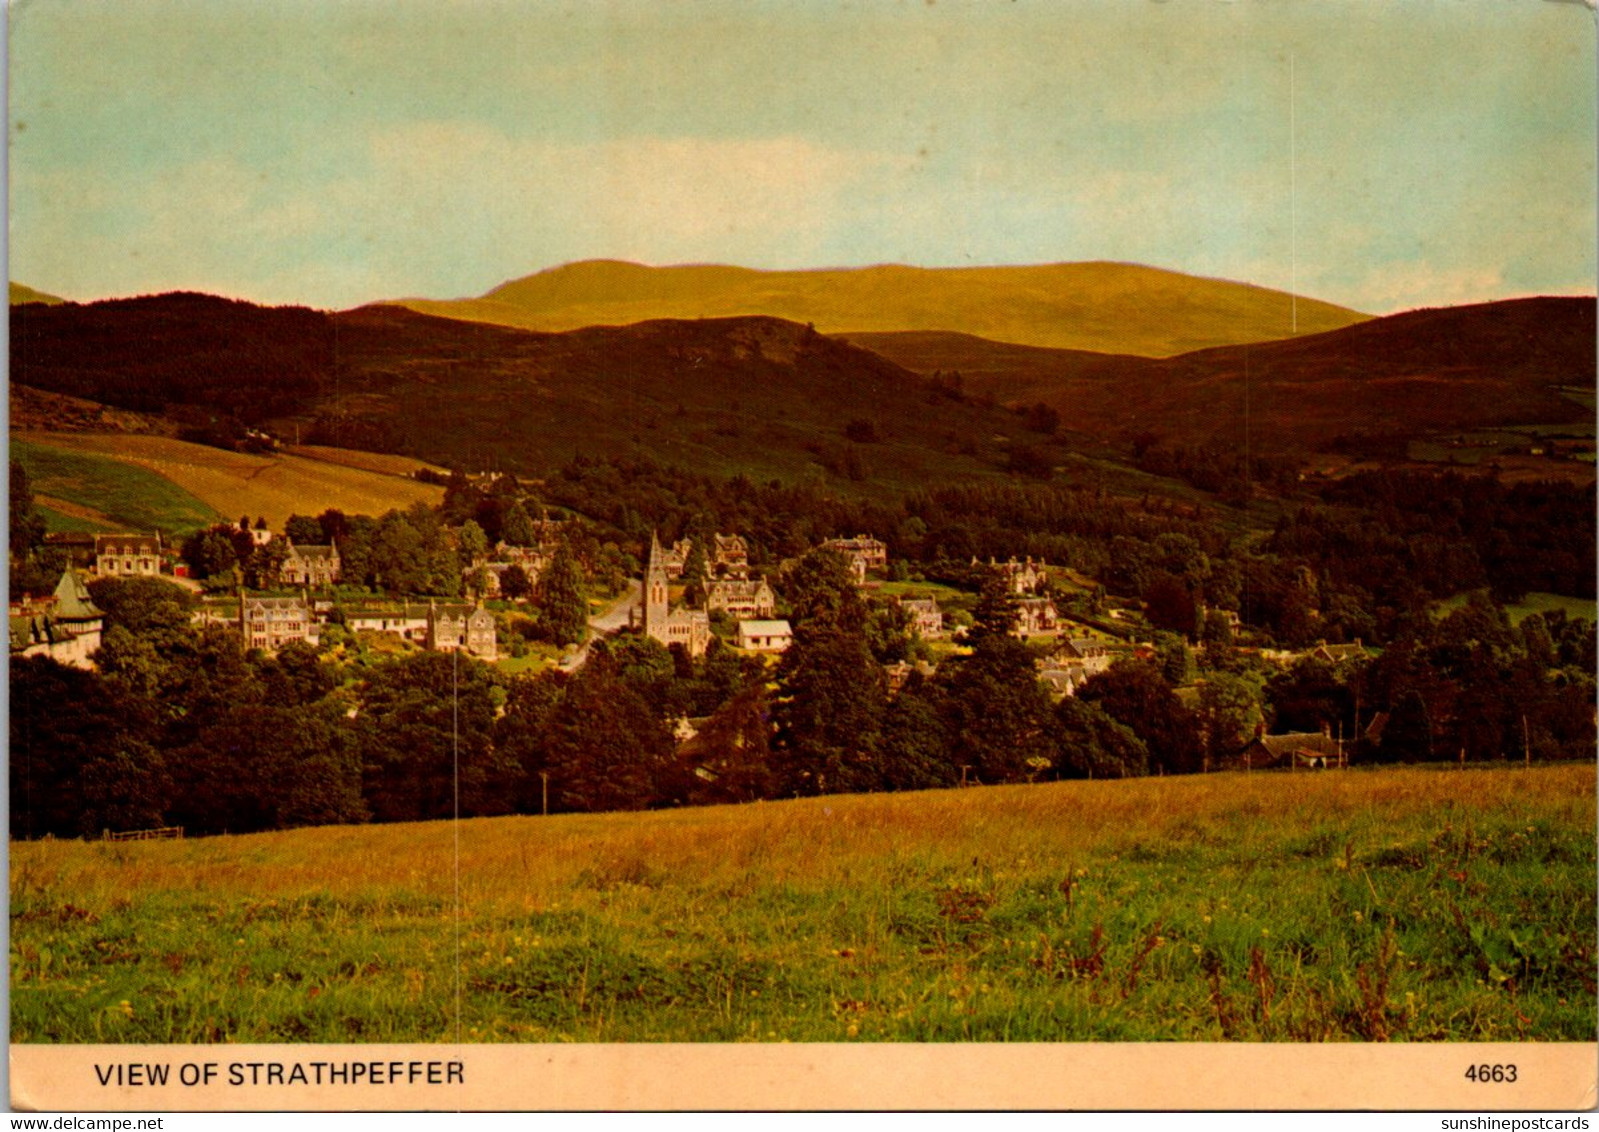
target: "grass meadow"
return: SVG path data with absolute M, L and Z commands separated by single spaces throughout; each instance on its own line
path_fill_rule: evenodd
M 653 813 L 508 818 L 399 826 L 337 827 L 176 842 L 11 844 L 11 1023 L 15 1042 L 813 1041 L 1192 1040 L 1591 1040 L 1595 1029 L 1595 773 L 1587 765 L 1467 770 L 1416 768 L 1089 782 L 818 799 Z

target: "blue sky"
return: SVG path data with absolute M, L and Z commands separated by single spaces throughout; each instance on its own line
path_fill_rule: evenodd
M 591 257 L 793 268 L 900 262 L 931 266 L 1117 259 L 1287 288 L 1375 313 L 1535 293 L 1592 293 L 1595 286 L 1595 17 L 1584 4 L 1543 0 L 1017 0 L 1010 2 L 557 2 L 306 0 L 22 0 L 10 10 L 11 279 L 78 300 L 189 287 L 261 301 L 344 307 L 391 296 L 467 296 L 544 267 Z

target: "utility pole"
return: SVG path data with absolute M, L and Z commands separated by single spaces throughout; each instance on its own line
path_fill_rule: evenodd
M 543 817 L 548 815 L 548 773 L 544 771 L 539 772 L 541 780 L 541 808 Z
M 1522 717 L 1524 740 L 1524 764 L 1530 770 L 1530 734 L 1527 717 L 1523 712 Z

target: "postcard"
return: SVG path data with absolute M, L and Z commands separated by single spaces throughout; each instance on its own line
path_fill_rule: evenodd
M 1596 1099 L 1595 18 L 1591 3 L 1201 2 L 570 3 L 565 0 L 23 1 L 10 8 L 9 779 L 11 1105 L 41 1111 L 580 1109 L 1574 1109 Z

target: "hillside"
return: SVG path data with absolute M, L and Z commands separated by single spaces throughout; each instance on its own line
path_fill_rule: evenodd
M 266 308 L 199 295 L 177 294 L 93 304 L 12 307 L 14 388 L 45 390 L 27 402 L 46 429 L 98 427 L 85 402 L 163 418 L 197 434 L 239 435 L 249 425 L 309 443 L 401 454 L 443 465 L 545 474 L 579 456 L 639 456 L 713 473 L 796 479 L 832 475 L 864 492 L 998 472 L 1018 421 L 1010 414 L 961 402 L 891 362 L 791 323 L 765 318 L 655 322 L 549 334 L 427 316 L 396 306 L 373 306 L 333 315 L 296 308 Z M 851 421 L 865 422 L 874 441 L 851 446 L 843 431 Z
M 965 390 L 1016 403 L 1045 402 L 1059 411 L 1066 426 L 1102 437 L 1149 433 L 1175 442 L 1241 444 L 1246 439 L 1257 451 L 1318 449 L 1342 434 L 1360 433 L 1407 438 L 1496 425 L 1592 421 L 1592 404 L 1567 394 L 1593 390 L 1595 379 L 1595 301 L 1587 298 L 1537 298 L 1403 313 L 1320 334 L 1282 341 L 1200 351 L 1165 360 L 1023 347 L 952 334 L 851 335 L 851 340 L 920 373 L 960 372 Z
M 292 409 L 318 394 L 331 378 L 335 345 L 327 315 L 303 308 L 271 308 L 199 294 L 177 293 L 84 304 L 28 304 L 10 307 L 10 381 L 140 412 L 160 413 L 177 404 L 201 406 L 251 424 Z
M 222 516 L 208 503 L 169 478 L 145 466 L 90 449 L 48 442 L 51 438 L 10 435 L 9 455 L 26 469 L 37 507 L 51 531 L 125 532 L 162 530 L 171 533 L 186 532 L 218 521 Z
M 50 305 L 62 304 L 65 300 L 13 281 L 9 285 L 9 301 L 11 305 L 16 305 L 30 303 L 38 303 Z
M 763 315 L 811 324 L 822 333 L 950 330 L 1012 343 L 1164 357 L 1206 347 L 1285 338 L 1290 333 L 1292 296 L 1280 291 L 1131 264 L 1098 262 L 1006 267 L 924 268 L 893 265 L 834 270 L 766 271 L 715 265 L 656 268 L 616 261 L 589 261 L 551 269 L 503 284 L 479 298 L 455 301 L 406 300 L 403 305 L 428 314 L 548 331 L 667 318 L 686 319 Z M 1297 323 L 1301 334 L 1343 327 L 1368 317 L 1357 312 L 1302 297 L 1297 300 Z
M 217 518 L 264 517 L 278 530 L 290 514 L 316 514 L 331 507 L 350 513 L 378 514 L 421 501 L 433 506 L 442 497 L 442 489 L 392 472 L 387 473 L 315 457 L 314 448 L 297 455 L 249 455 L 159 436 L 98 433 L 13 433 L 12 454 L 23 462 L 43 508 L 81 522 L 50 521 L 52 530 L 77 525 L 106 530 L 162 528 L 174 533 L 205 525 Z M 87 482 L 85 469 L 95 469 L 95 479 Z
M 334 316 L 339 342 L 339 393 L 324 400 L 322 437 L 342 442 L 341 428 L 358 435 L 381 434 L 387 447 L 435 461 L 537 473 L 550 471 L 579 455 L 635 455 L 707 472 L 798 479 L 832 470 L 860 483 L 907 485 L 994 473 L 1018 424 L 1011 414 L 961 403 L 884 358 L 783 321 L 766 318 L 652 322 L 547 335 L 431 317 L 397 307 L 372 307 Z M 854 445 L 843 430 L 851 421 L 867 422 L 876 440 Z

